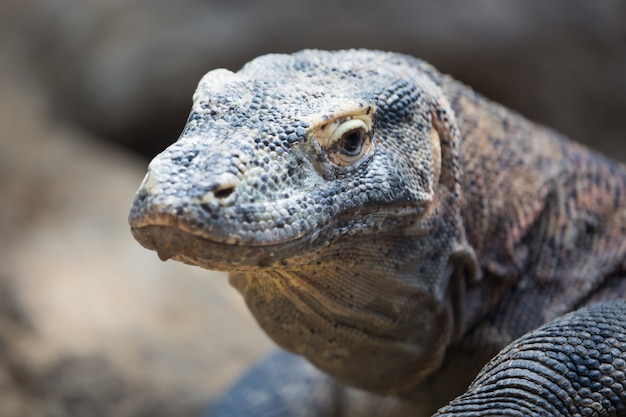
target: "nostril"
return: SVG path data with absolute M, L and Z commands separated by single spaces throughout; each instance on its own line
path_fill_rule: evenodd
M 235 186 L 228 186 L 228 187 L 217 189 L 214 192 L 214 196 L 219 199 L 224 199 L 231 195 L 235 190 Z
M 208 189 L 216 199 L 223 200 L 227 198 L 234 192 L 239 181 L 237 177 L 229 173 L 225 173 L 214 179 L 214 183 L 208 187 Z

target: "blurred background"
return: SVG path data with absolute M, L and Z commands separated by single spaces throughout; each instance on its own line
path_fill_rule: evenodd
M 360 47 L 392 50 L 420 57 L 493 99 L 617 159 L 626 159 L 626 3 L 621 0 L 514 0 L 508 1 L 324 0 L 2 0 L 0 10 L 0 416 L 196 416 L 251 363 L 273 348 L 251 319 L 238 295 L 229 287 L 224 275 L 157 260 L 156 255 L 141 248 L 131 237 L 126 222 L 127 210 L 150 157 L 175 140 L 185 123 L 196 83 L 207 70 L 224 67 L 234 70 L 259 54 L 314 48 L 330 49 Z

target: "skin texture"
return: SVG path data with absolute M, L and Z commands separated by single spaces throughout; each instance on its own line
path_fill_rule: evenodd
M 269 55 L 257 58 L 237 73 L 221 70 L 210 71 L 199 84 L 190 116 L 180 139 L 152 161 L 128 216 L 134 237 L 144 246 L 157 251 L 161 259 L 173 259 L 210 269 L 226 270 L 260 325 L 282 348 L 303 356 L 319 369 L 335 378 L 338 392 L 347 384 L 373 394 L 347 394 L 350 403 L 387 402 L 386 398 L 402 398 L 420 409 L 411 415 L 428 415 L 464 390 L 486 362 L 508 344 L 541 325 L 585 305 L 626 296 L 624 273 L 626 210 L 624 167 L 592 152 L 489 101 L 421 61 L 402 55 L 373 51 L 305 51 L 292 55 Z M 317 409 L 327 408 L 331 400 L 319 400 Z

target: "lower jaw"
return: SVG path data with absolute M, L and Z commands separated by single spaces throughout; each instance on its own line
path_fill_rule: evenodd
M 315 246 L 313 242 L 300 239 L 269 245 L 251 245 L 229 244 L 211 240 L 180 229 L 172 226 L 156 225 L 132 227 L 131 231 L 136 240 L 145 248 L 156 251 L 160 259 L 164 261 L 170 259 L 212 270 L 224 271 L 243 270 L 260 267 L 265 268 L 276 265 L 283 260 L 296 254 L 305 252 Z

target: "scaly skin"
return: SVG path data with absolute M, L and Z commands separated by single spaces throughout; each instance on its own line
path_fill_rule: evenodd
M 440 410 L 434 417 L 511 416 L 531 415 L 544 417 L 561 416 L 626 416 L 626 303 L 622 302 L 597 304 L 559 318 L 527 334 L 507 347 L 482 370 L 467 392 Z
M 464 390 L 487 360 L 512 341 L 544 323 L 587 304 L 626 296 L 624 275 L 626 207 L 624 167 L 587 150 L 483 98 L 424 63 L 408 56 L 372 51 L 305 51 L 292 55 L 270 55 L 257 58 L 235 74 L 223 69 L 209 72 L 199 84 L 189 121 L 179 140 L 154 159 L 132 205 L 130 220 L 133 234 L 142 245 L 157 251 L 162 259 L 170 258 L 210 269 L 230 271 L 230 282 L 241 292 L 259 324 L 283 348 L 299 354 L 343 383 L 383 395 L 395 395 L 422 405 L 422 413 L 431 413 Z

